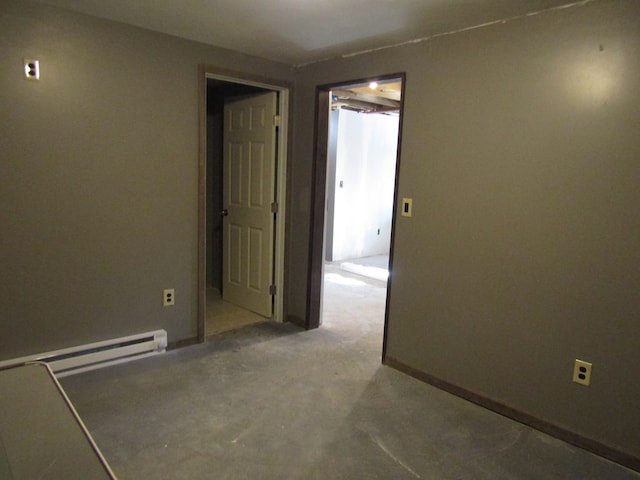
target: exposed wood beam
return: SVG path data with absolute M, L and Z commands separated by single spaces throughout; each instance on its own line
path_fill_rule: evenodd
M 373 94 L 355 92 L 348 90 L 333 90 L 331 95 L 337 96 L 339 100 L 347 100 L 351 103 L 358 101 L 364 104 L 377 105 L 399 109 L 400 107 L 400 102 L 390 99 L 381 97 Z

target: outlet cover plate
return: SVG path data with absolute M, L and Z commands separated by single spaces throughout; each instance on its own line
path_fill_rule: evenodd
M 24 59 L 24 70 L 25 78 L 32 80 L 39 80 L 40 76 L 40 69 L 38 60 L 28 59 Z
M 163 306 L 171 306 L 175 305 L 175 289 L 164 289 L 163 292 Z
M 577 383 L 585 386 L 589 386 L 591 378 L 592 364 L 588 362 L 582 360 L 576 359 L 574 365 L 573 381 Z

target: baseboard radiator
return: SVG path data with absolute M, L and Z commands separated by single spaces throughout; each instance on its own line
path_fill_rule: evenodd
M 167 334 L 165 330 L 158 330 L 109 340 L 18 358 L 0 362 L 0 369 L 8 368 L 35 361 L 47 363 L 58 378 L 67 376 L 112 365 L 118 364 L 159 354 L 165 352 L 167 345 Z

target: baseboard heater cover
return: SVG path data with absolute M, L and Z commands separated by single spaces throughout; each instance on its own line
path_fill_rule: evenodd
M 165 352 L 167 345 L 167 332 L 163 329 L 109 340 L 18 358 L 0 362 L 0 369 L 8 368 L 36 361 L 47 363 L 58 378 L 147 357 Z

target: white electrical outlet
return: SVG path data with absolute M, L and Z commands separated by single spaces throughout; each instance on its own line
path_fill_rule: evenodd
M 164 289 L 163 292 L 163 306 L 171 306 L 175 305 L 175 289 Z
M 39 60 L 25 59 L 24 62 L 24 70 L 25 78 L 33 80 L 39 80 L 40 77 Z
M 573 381 L 582 385 L 589 386 L 590 384 L 592 368 L 592 364 L 588 362 L 577 359 L 576 358 L 574 366 Z

